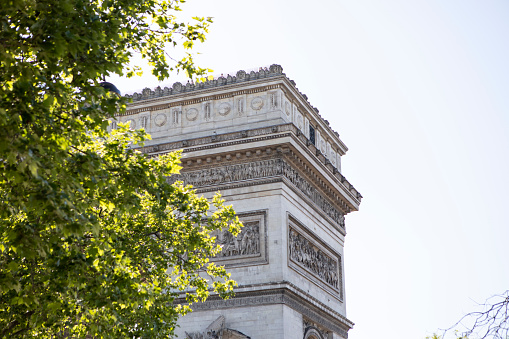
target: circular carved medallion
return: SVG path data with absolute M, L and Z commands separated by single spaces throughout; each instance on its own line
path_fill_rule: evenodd
M 252 109 L 256 110 L 260 110 L 263 107 L 264 103 L 263 99 L 260 97 L 256 97 L 251 101 L 251 105 Z
M 223 116 L 226 116 L 231 110 L 231 105 L 229 103 L 225 102 L 219 105 L 219 109 L 218 113 Z
M 188 121 L 195 121 L 197 119 L 199 111 L 195 108 L 189 108 L 186 113 L 186 117 Z
M 290 117 L 291 111 L 291 107 L 289 102 L 286 102 L 285 105 L 285 111 L 288 117 L 289 115 Z
M 155 118 L 154 120 L 155 124 L 159 127 L 164 126 L 167 121 L 167 116 L 164 114 L 158 114 Z

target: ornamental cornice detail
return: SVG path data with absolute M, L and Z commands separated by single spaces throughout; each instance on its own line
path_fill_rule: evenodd
M 183 106 L 195 104 L 210 101 L 223 99 L 238 96 L 263 92 L 269 91 L 275 89 L 280 88 L 280 84 L 275 84 L 273 85 L 264 85 L 258 88 L 238 90 L 227 93 L 221 94 L 213 94 L 206 96 L 198 97 L 200 98 L 187 99 L 183 97 L 178 100 L 167 103 L 151 105 L 149 106 L 136 108 L 134 107 L 125 111 L 124 113 L 118 114 L 115 116 L 126 116 L 135 114 L 146 111 L 156 111 L 177 106 Z
M 332 175 L 338 185 L 355 201 L 361 202 L 362 196 L 348 181 L 321 153 L 300 131 L 293 123 L 290 123 L 230 133 L 222 134 L 199 138 L 143 147 L 139 149 L 142 153 L 147 153 L 151 156 L 156 156 L 167 153 L 174 150 L 183 149 L 183 153 L 190 153 L 205 150 L 261 141 L 291 136 L 297 139 L 310 156 L 318 160 Z M 255 151 L 249 150 L 235 153 L 234 155 L 219 155 L 207 157 L 204 159 L 189 160 L 183 164 L 188 167 L 197 164 L 197 165 L 221 161 L 224 159 L 229 160 L 237 158 L 241 156 L 249 157 L 253 155 L 259 155 L 263 152 L 259 149 Z M 270 152 L 272 148 L 268 147 L 264 152 Z M 298 159 L 298 155 L 294 155 L 294 159 Z
M 178 82 L 174 83 L 171 88 L 167 87 L 163 88 L 159 86 L 153 90 L 149 88 L 143 89 L 141 93 L 135 93 L 131 95 L 127 95 L 124 97 L 132 98 L 133 102 L 161 97 L 170 96 L 185 93 L 193 92 L 228 85 L 235 83 L 240 83 L 254 80 L 263 79 L 284 75 L 283 69 L 280 65 L 274 64 L 269 67 L 261 68 L 256 73 L 253 69 L 249 74 L 242 70 L 237 72 L 236 76 L 227 75 L 227 77 L 220 76 L 216 79 L 208 80 L 194 84 L 189 82 L 185 86 Z
M 169 87 L 162 88 L 159 86 L 154 89 L 146 88 L 139 93 L 134 93 L 124 97 L 131 98 L 133 102 L 128 106 L 128 110 L 124 113 L 119 116 L 121 116 L 159 109 L 169 108 L 175 105 L 183 105 L 197 103 L 207 100 L 211 100 L 225 98 L 239 95 L 255 93 L 280 88 L 290 97 L 292 101 L 305 110 L 312 112 L 315 123 L 335 137 L 336 141 L 342 143 L 339 138 L 339 134 L 331 128 L 329 121 L 321 116 L 318 109 L 311 105 L 306 94 L 302 93 L 297 87 L 295 81 L 292 80 L 284 73 L 281 65 L 274 64 L 268 67 L 260 67 L 258 71 L 252 70 L 248 72 L 241 70 L 234 75 L 220 76 L 216 78 L 195 84 L 189 82 L 185 85 L 179 82 L 175 83 Z M 240 84 L 250 84 L 261 83 L 277 79 L 281 79 L 291 91 L 286 90 L 279 84 L 266 85 L 259 88 L 254 88 L 237 91 L 234 88 Z M 153 105 L 149 107 L 143 107 L 135 108 L 139 104 L 145 104 L 151 101 L 166 101 L 169 99 L 179 102 L 166 103 L 161 105 Z M 218 91 L 216 89 L 231 89 L 231 92 L 217 95 L 212 94 L 207 95 L 208 92 Z M 185 97 L 192 94 L 205 95 L 200 98 L 186 100 Z
M 215 295 L 210 296 L 205 302 L 191 304 L 191 307 L 195 312 L 200 311 L 214 310 L 241 307 L 248 307 L 262 305 L 284 304 L 293 309 L 299 312 L 306 318 L 323 327 L 333 331 L 347 338 L 347 331 L 355 325 L 345 317 L 317 300 L 315 298 L 288 282 L 283 282 L 283 287 L 266 290 L 261 290 L 245 292 L 237 292 L 232 299 L 224 300 Z M 185 297 L 174 302 L 178 304 L 186 304 Z
M 224 164 L 210 168 L 204 168 L 196 170 L 185 170 L 168 178 L 170 182 L 181 180 L 186 184 L 192 185 L 198 189 L 205 187 L 212 189 L 217 190 L 217 185 L 256 179 L 257 184 L 261 183 L 260 179 L 282 177 L 289 181 L 292 184 L 326 214 L 331 219 L 344 230 L 345 226 L 344 214 L 349 212 L 350 210 L 346 204 L 338 199 L 331 200 L 327 197 L 288 162 L 281 157 L 277 158 L 233 164 Z M 340 207 L 343 211 L 339 211 L 336 206 Z

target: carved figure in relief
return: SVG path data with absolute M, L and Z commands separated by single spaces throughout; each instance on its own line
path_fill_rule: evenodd
M 210 324 L 204 332 L 193 332 L 191 333 L 185 332 L 187 339 L 250 339 L 250 337 L 236 330 L 231 329 L 225 327 L 225 318 L 221 315 L 214 321 Z
M 260 250 L 259 243 L 260 239 L 258 221 L 254 222 L 245 222 L 242 231 L 235 238 L 227 229 L 221 232 L 216 239 L 216 243 L 222 246 L 222 251 L 216 256 L 221 257 L 226 257 L 242 255 L 258 254 Z
M 311 184 L 304 178 L 292 166 L 282 159 L 271 159 L 255 162 L 225 166 L 216 168 L 212 170 L 208 169 L 204 169 L 199 171 L 187 172 L 180 175 L 173 175 L 170 180 L 174 181 L 181 180 L 196 187 L 202 187 L 207 185 L 224 183 L 236 181 L 281 175 L 286 177 L 293 184 L 316 204 L 322 211 L 330 217 L 343 228 L 345 223 L 343 214 L 339 211 Z
M 221 254 L 224 256 L 230 256 L 237 255 L 239 251 L 237 238 L 233 236 L 230 232 L 226 231 L 224 231 L 223 236 L 223 248 Z
M 339 282 L 337 270 L 337 262 L 312 244 L 311 242 L 290 227 L 289 234 L 289 252 L 291 260 L 305 267 L 318 276 L 322 280 L 334 288 L 339 288 Z

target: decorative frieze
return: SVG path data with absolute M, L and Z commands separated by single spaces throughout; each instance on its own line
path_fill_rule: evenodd
M 306 318 L 323 328 L 327 328 L 329 330 L 339 334 L 345 338 L 348 337 L 347 330 L 355 325 L 342 315 L 320 303 L 313 305 L 314 298 L 300 289 L 298 295 L 285 288 L 273 288 L 275 289 L 247 292 L 236 292 L 235 296 L 227 300 L 220 299 L 219 297 L 213 296 L 209 297 L 206 302 L 196 303 L 191 305 L 193 312 L 227 309 L 241 307 L 248 307 L 265 305 L 284 304 L 300 313 Z M 183 298 L 176 303 L 185 303 L 185 298 Z M 290 286 L 295 287 L 291 283 L 286 283 Z
M 184 152 L 191 152 L 220 147 L 230 146 L 253 142 L 263 141 L 271 139 L 287 137 L 293 134 L 298 135 L 298 130 L 296 126 L 290 123 L 288 124 L 277 125 L 236 132 L 221 134 L 198 138 L 143 147 L 138 150 L 144 153 L 156 153 L 163 154 L 166 152 L 184 148 Z M 351 193 L 352 197 L 360 202 L 363 197 L 346 179 L 337 169 L 332 168 L 332 174 L 338 179 L 338 183 L 346 187 L 347 193 Z M 315 146 L 309 142 L 305 144 L 311 151 L 316 150 Z M 340 157 L 338 152 L 336 164 L 340 167 Z M 306 139 L 303 135 L 297 136 L 301 141 Z M 350 208 L 348 207 L 342 212 L 350 213 Z M 115 122 L 113 121 L 111 126 L 113 127 Z M 340 204 L 344 205 L 344 201 Z M 319 157 L 316 158 L 321 161 Z
M 263 177 L 283 176 L 293 184 L 328 216 L 344 229 L 345 226 L 344 215 L 326 198 L 294 168 L 282 158 L 276 158 L 265 160 L 238 164 L 226 165 L 193 171 L 183 172 L 181 174 L 172 176 L 168 179 L 172 182 L 180 180 L 197 188 L 206 186 L 215 185 L 244 180 L 265 178 Z
M 188 92 L 214 87 L 222 86 L 234 83 L 238 83 L 246 81 L 283 75 L 282 66 L 273 64 L 268 68 L 260 68 L 258 72 L 252 71 L 249 74 L 242 70 L 237 72 L 236 76 L 229 75 L 225 79 L 223 75 L 216 79 L 208 80 L 195 84 L 187 83 L 185 87 L 179 82 L 174 83 L 170 88 L 166 87 L 162 90 L 159 86 L 154 90 L 147 88 L 143 89 L 141 93 L 135 93 L 131 95 L 125 95 L 129 98 L 136 102 L 137 101 L 150 99 Z
M 303 275 L 308 279 L 323 289 L 342 300 L 343 300 L 343 290 L 342 263 L 341 254 L 331 247 L 322 239 L 315 234 L 307 227 L 298 221 L 295 217 L 288 213 L 288 226 L 287 230 L 288 240 L 288 266 Z
M 221 251 L 216 256 L 212 258 L 213 261 L 229 267 L 234 266 L 241 266 L 266 263 L 268 258 L 267 251 L 266 237 L 267 231 L 267 218 L 265 209 L 259 211 L 255 211 L 239 213 L 237 215 L 244 226 L 239 234 L 235 236 L 227 230 L 215 231 L 211 235 L 216 238 L 216 244 L 221 245 Z
M 309 240 L 291 227 L 289 227 L 289 254 L 290 260 L 311 272 L 329 285 L 335 289 L 339 289 L 340 283 L 338 269 L 338 260 L 328 255 Z
M 222 249 L 220 253 L 215 257 L 234 257 L 250 255 L 260 255 L 260 228 L 259 221 L 253 221 L 251 222 L 243 222 L 243 227 L 241 232 L 236 237 L 227 230 L 223 230 L 216 238 L 216 243 L 220 245 Z

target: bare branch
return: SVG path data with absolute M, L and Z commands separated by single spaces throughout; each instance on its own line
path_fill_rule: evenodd
M 489 298 L 483 303 L 479 303 L 478 307 L 482 310 L 471 312 L 465 315 L 456 323 L 451 327 L 444 330 L 443 334 L 444 334 L 459 327 L 465 328 L 464 332 L 460 330 L 462 336 L 466 337 L 475 336 L 480 339 L 505 339 L 509 338 L 509 290 L 506 290 L 504 293 L 495 295 Z

